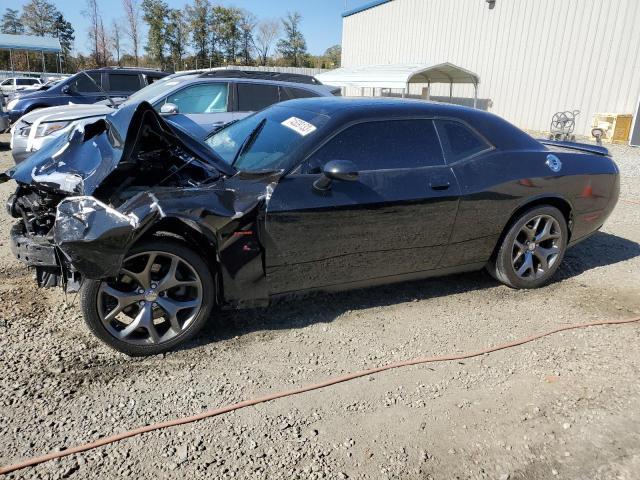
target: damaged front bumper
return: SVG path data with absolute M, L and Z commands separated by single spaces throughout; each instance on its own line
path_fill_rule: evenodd
M 10 247 L 12 252 L 17 259 L 29 266 L 36 267 L 59 267 L 56 254 L 55 247 L 48 238 L 40 236 L 30 235 L 26 232 L 23 223 L 18 223 L 13 226 L 10 233 Z
M 89 196 L 67 198 L 58 205 L 55 224 L 50 235 L 44 236 L 28 232 L 23 221 L 12 226 L 10 237 L 10 248 L 15 257 L 26 265 L 35 269 L 37 282 L 40 287 L 65 287 L 67 291 L 75 291 L 79 286 L 80 278 L 103 279 L 117 275 L 129 245 L 146 228 L 141 228 L 157 219 L 159 213 L 153 208 L 154 203 L 147 204 L 145 222 L 141 222 L 135 213 L 124 214 Z
M 10 233 L 10 249 L 16 258 L 28 266 L 34 268 L 38 286 L 47 288 L 60 286 L 65 287 L 68 292 L 75 291 L 79 288 L 79 275 L 68 266 L 62 263 L 60 253 L 49 237 L 28 234 L 22 222 L 12 226 Z

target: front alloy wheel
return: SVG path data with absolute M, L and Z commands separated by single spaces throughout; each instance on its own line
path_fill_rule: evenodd
M 82 309 L 89 328 L 102 340 L 110 346 L 129 355 L 145 355 L 159 353 L 187 340 L 200 330 L 206 321 L 212 309 L 214 296 L 213 281 L 210 271 L 200 257 L 181 243 L 165 240 L 152 240 L 134 248 L 126 258 L 117 277 L 109 280 L 99 281 L 86 280 L 82 294 Z

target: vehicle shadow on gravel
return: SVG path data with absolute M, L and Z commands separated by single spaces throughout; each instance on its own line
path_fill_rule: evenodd
M 271 331 L 303 328 L 316 323 L 330 323 L 345 312 L 386 306 L 497 287 L 500 284 L 484 271 L 442 277 L 337 293 L 323 293 L 306 296 L 303 301 L 293 298 L 280 300 L 267 308 L 240 311 L 218 312 L 215 321 L 210 322 L 198 339 L 178 349 L 189 349 L 196 346 L 243 336 L 255 331 Z M 557 282 L 571 278 L 591 269 L 621 262 L 640 256 L 640 244 L 608 233 L 598 232 L 590 238 L 571 248 L 567 253 L 554 281 Z
M 607 233 L 601 232 L 597 232 L 596 234 L 571 248 L 567 252 L 563 261 L 555 277 L 555 281 L 564 280 L 578 275 L 591 269 L 614 264 L 640 256 L 640 244 L 630 240 Z

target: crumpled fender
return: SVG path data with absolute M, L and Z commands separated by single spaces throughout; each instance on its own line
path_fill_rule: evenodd
M 217 232 L 256 208 L 264 200 L 264 196 L 251 195 L 228 188 L 196 188 L 192 189 L 141 192 L 116 209 L 111 207 L 91 196 L 68 197 L 58 204 L 53 231 L 54 243 L 82 276 L 91 279 L 103 279 L 116 276 L 120 269 L 127 253 L 136 241 L 163 218 L 174 218 L 185 224 L 204 232 L 208 238 L 215 238 Z
M 162 216 L 160 209 L 151 203 L 143 218 L 139 218 L 136 213 L 119 211 L 90 196 L 67 197 L 59 203 L 53 230 L 54 242 L 67 257 L 76 269 L 85 277 L 95 279 L 115 276 L 119 270 L 128 247 L 144 227 Z

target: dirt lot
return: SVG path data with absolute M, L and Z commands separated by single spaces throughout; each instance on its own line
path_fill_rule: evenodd
M 481 273 L 325 296 L 275 305 L 268 309 L 225 314 L 217 324 L 212 323 L 198 342 L 169 354 L 143 359 L 131 359 L 107 349 L 87 332 L 73 297 L 66 298 L 56 290 L 37 291 L 30 275 L 10 254 L 8 243 L 9 216 L 0 210 L 0 465 L 152 422 L 182 416 L 345 372 L 416 356 L 473 350 L 565 324 L 640 315 L 640 204 L 622 201 L 602 232 L 569 251 L 556 282 L 537 291 L 513 291 Z M 640 479 L 640 324 L 568 332 L 534 343 L 463 362 L 404 368 L 138 438 L 15 473 L 11 478 L 256 478 L 563 479 Z M 623 173 L 623 198 L 640 203 L 640 150 L 611 147 Z M 11 166 L 8 145 L 0 145 L 0 170 Z M 0 200 L 3 205 L 14 185 L 0 185 Z

